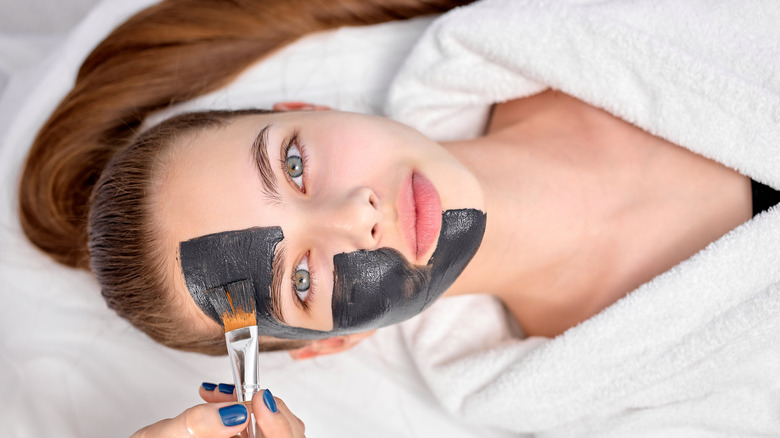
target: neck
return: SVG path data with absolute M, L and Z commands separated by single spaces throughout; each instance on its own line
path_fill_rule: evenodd
M 750 218 L 750 180 L 728 168 L 647 133 L 581 101 L 552 91 L 497 106 L 485 136 L 474 140 L 450 143 L 443 145 L 475 175 L 482 187 L 487 215 L 486 233 L 479 251 L 445 296 L 485 293 L 499 297 L 529 334 L 555 335 L 603 309 L 638 286 L 670 268 Z
M 618 208 L 613 197 L 581 187 L 594 187 L 593 177 L 603 178 L 605 173 L 581 172 L 582 167 L 592 161 L 592 150 L 581 148 L 582 156 L 573 156 L 571 135 L 576 135 L 579 143 L 589 144 L 584 126 L 598 126 L 598 120 L 580 118 L 581 114 L 572 113 L 565 126 L 560 125 L 560 113 L 551 118 L 543 105 L 535 107 L 534 113 L 516 111 L 523 116 L 510 123 L 496 114 L 486 136 L 477 139 L 443 144 L 478 178 L 485 195 L 487 226 L 482 245 L 472 261 L 444 296 L 479 293 L 495 295 L 508 306 L 521 301 L 526 310 L 531 311 L 533 302 L 562 309 L 583 304 L 576 294 L 584 284 L 597 285 L 604 274 L 587 269 L 594 255 L 609 256 L 598 252 L 605 247 L 604 215 Z

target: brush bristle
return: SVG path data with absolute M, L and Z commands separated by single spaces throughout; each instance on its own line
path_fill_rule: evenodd
M 226 332 L 240 328 L 256 325 L 255 307 L 254 300 L 254 288 L 250 280 L 242 280 L 227 285 L 223 287 L 209 289 L 206 294 L 217 314 L 221 315 L 223 325 Z

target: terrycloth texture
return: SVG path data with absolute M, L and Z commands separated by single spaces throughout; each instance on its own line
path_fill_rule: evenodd
M 776 207 L 742 225 L 686 261 L 644 285 L 598 315 L 552 340 L 537 338 L 519 340 L 491 328 L 501 309 L 475 308 L 469 300 L 444 301 L 431 312 L 405 324 L 401 328 L 422 375 L 445 406 L 470 421 L 548 437 L 571 436 L 780 436 L 780 209 Z M 764 1 L 578 1 L 488 0 L 448 13 L 430 27 L 392 86 L 387 108 L 390 115 L 438 139 L 474 137 L 482 131 L 490 104 L 536 93 L 550 86 L 582 99 L 663 138 L 718 161 L 770 186 L 780 186 L 780 2 Z M 465 327 L 444 324 L 449 319 L 470 321 Z

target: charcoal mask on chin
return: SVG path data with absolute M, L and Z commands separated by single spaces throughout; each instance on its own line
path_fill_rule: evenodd
M 421 312 L 441 296 L 460 274 L 477 251 L 485 230 L 486 214 L 474 209 L 446 210 L 442 216 L 442 225 L 436 249 L 425 266 L 411 265 L 398 251 L 388 248 L 356 251 L 334 255 L 334 278 L 332 302 L 333 329 L 328 332 L 288 326 L 276 320 L 271 309 L 272 264 L 276 246 L 284 237 L 280 227 L 255 228 L 211 234 L 180 243 L 180 259 L 188 290 L 199 307 L 214 320 L 221 323 L 221 318 L 213 308 L 207 295 L 210 290 L 223 290 L 228 284 L 249 279 L 254 286 L 257 323 L 263 335 L 292 339 L 316 339 L 366 331 L 401 322 Z

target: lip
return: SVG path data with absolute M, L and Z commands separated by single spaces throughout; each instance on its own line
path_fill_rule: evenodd
M 424 175 L 414 172 L 403 181 L 398 204 L 400 224 L 408 245 L 418 262 L 427 254 L 438 237 L 441 226 L 441 201 L 435 186 Z

